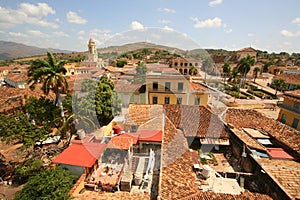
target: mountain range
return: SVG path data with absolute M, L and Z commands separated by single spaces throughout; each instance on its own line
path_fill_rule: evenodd
M 38 55 L 42 55 L 46 54 L 47 51 L 50 51 L 54 53 L 73 53 L 70 51 L 57 49 L 47 48 L 42 48 L 31 46 L 26 45 L 19 43 L 12 42 L 6 41 L 0 41 L 0 60 L 9 60 L 17 58 L 34 56 Z

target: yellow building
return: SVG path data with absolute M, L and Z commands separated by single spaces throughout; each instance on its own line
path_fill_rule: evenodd
M 194 105 L 198 105 L 207 106 L 209 94 L 208 93 L 209 90 L 204 86 L 198 83 L 190 82 L 190 76 L 183 75 L 179 73 L 175 70 L 168 67 L 166 70 L 160 71 L 151 72 L 147 73 L 146 84 L 146 90 L 148 98 L 148 104 L 171 104 Z
M 282 102 L 278 102 L 278 106 L 280 107 L 280 111 L 279 113 L 278 120 L 285 124 L 286 124 L 300 131 L 300 127 L 299 123 L 300 117 L 300 90 L 297 90 L 293 91 L 285 92 L 283 96 L 284 97 L 284 101 Z

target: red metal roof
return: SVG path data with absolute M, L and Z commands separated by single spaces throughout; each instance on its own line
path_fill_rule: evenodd
M 150 142 L 162 142 L 162 131 L 160 130 L 142 130 L 140 134 L 138 139 L 139 141 Z
M 287 153 L 281 148 L 266 148 L 267 150 L 267 152 L 271 158 L 284 159 L 295 159 Z
M 104 150 L 106 148 L 107 144 L 93 143 L 86 143 L 82 144 L 80 143 L 76 143 L 71 145 L 60 154 L 52 161 L 53 163 L 62 164 L 85 167 L 92 167 L 93 165 L 100 156 Z

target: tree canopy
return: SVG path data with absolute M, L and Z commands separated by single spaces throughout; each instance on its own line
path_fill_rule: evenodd
M 25 200 L 32 199 L 30 200 L 41 199 L 47 200 L 58 199 L 71 199 L 68 193 L 75 183 L 77 177 L 73 175 L 68 171 L 60 167 L 56 167 L 55 169 L 51 169 L 42 171 L 34 176 L 30 177 L 29 181 L 25 184 L 21 191 L 17 193 L 14 199 L 17 200 Z

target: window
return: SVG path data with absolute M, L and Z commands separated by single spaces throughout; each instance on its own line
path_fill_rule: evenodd
M 281 122 L 285 124 L 286 122 L 286 116 L 287 118 L 286 114 L 282 114 L 281 121 Z
M 137 126 L 135 125 L 131 125 L 130 130 L 130 132 L 136 132 L 137 130 Z
M 165 104 L 169 104 L 170 102 L 170 97 L 165 97 L 164 102 Z
M 194 105 L 199 105 L 200 103 L 200 98 L 198 97 L 196 97 L 194 103 Z
M 295 118 L 294 119 L 292 125 L 293 128 L 297 129 L 299 121 L 299 119 Z
M 158 82 L 153 82 L 153 90 L 157 90 L 158 88 Z
M 170 82 L 166 82 L 165 85 L 165 89 L 166 91 L 170 91 L 171 85 L 171 83 Z
M 153 96 L 152 100 L 153 104 L 157 104 L 158 102 L 158 98 L 155 96 Z
M 177 104 L 182 104 L 182 97 L 177 97 Z
M 178 91 L 182 91 L 183 89 L 183 84 L 184 83 L 180 82 L 178 84 Z

